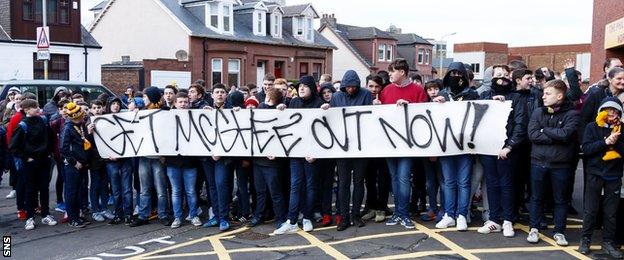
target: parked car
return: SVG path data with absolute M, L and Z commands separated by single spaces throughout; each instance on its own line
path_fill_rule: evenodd
M 52 98 L 54 91 L 57 87 L 65 87 L 73 93 L 79 93 L 83 95 L 85 101 L 88 103 L 92 100 L 95 100 L 101 93 L 108 93 L 111 97 L 116 96 L 115 94 L 102 85 L 98 84 L 74 81 L 52 80 L 11 80 L 9 81 L 0 81 L 0 100 L 6 99 L 8 91 L 11 87 L 16 87 L 20 89 L 22 93 L 28 92 L 36 94 L 40 107 L 42 107 Z

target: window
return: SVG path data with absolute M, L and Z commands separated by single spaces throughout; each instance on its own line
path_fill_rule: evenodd
M 302 17 L 299 17 L 295 18 L 297 22 L 296 25 L 296 35 L 301 36 L 303 36 L 304 32 L 303 30 L 304 26 L 304 18 Z
M 391 45 L 387 45 L 386 54 L 386 58 L 388 61 L 392 61 L 393 59 L 393 46 Z
M 219 11 L 218 13 L 219 4 L 217 3 L 210 3 L 209 8 L 210 6 L 210 26 L 211 26 L 218 29 L 219 27 L 218 23 L 219 19 Z
M 472 71 L 475 73 L 480 73 L 480 64 L 478 63 L 472 63 L 471 66 Z
M 47 23 L 50 24 L 56 24 L 57 22 L 57 15 L 58 5 L 57 0 L 48 0 L 47 3 Z
M 59 3 L 60 4 L 59 9 L 59 23 L 62 24 L 69 24 L 70 22 L 70 13 L 69 0 L 60 0 Z
M 418 64 L 423 64 L 424 54 L 424 50 L 422 49 L 418 49 L 418 56 L 417 58 Z
M 380 44 L 378 47 L 378 60 L 380 61 L 384 61 L 385 59 L 385 55 L 386 45 L 384 44 Z
M 263 24 L 262 23 L 262 13 L 258 12 L 257 15 L 257 33 L 262 33 Z
M 432 51 L 427 49 L 425 55 L 425 64 L 427 64 L 427 66 L 430 62 L 430 52 Z
M 228 32 L 232 32 L 232 30 L 230 22 L 231 14 L 231 9 L 232 11 L 231 5 L 224 5 L 223 8 L 223 31 Z
M 240 79 L 240 60 L 238 59 L 229 59 L 228 64 L 228 86 L 226 87 L 235 86 L 239 87 Z
M 308 63 L 300 63 L 300 72 L 299 77 L 301 77 L 307 75 L 308 75 Z
M 276 14 L 273 14 L 272 23 L 272 32 L 271 32 L 274 37 L 281 37 L 282 20 L 282 16 L 278 13 L 274 13 Z
M 309 41 L 313 41 L 313 22 L 311 18 L 307 18 L 306 21 L 306 39 Z
M 313 70 L 312 75 L 316 81 L 319 81 L 320 77 L 320 76 L 322 73 L 322 64 L 320 63 L 313 63 Z
M 212 59 L 212 84 L 221 83 L 222 81 L 222 59 L 220 58 L 214 58 L 216 59 Z
M 43 12 L 42 1 L 34 0 L 30 0 L 33 1 L 34 1 L 35 7 L 35 21 L 38 22 L 42 22 L 42 16 Z
M 30 21 L 34 20 L 34 19 L 33 0 L 24 0 L 23 3 L 23 20 L 30 20 Z
M 254 35 L 265 36 L 267 28 L 266 23 L 266 13 L 263 11 L 258 10 L 253 12 L 253 27 Z
M 51 54 L 50 57 L 48 69 L 48 79 L 69 80 L 69 55 L 63 54 Z M 44 79 L 44 62 L 37 60 L 37 54 L 33 52 L 33 79 Z

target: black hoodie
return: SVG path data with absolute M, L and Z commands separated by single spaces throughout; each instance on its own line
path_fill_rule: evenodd
M 289 108 L 320 108 L 320 106 L 324 103 L 322 99 L 323 98 L 320 98 L 316 88 L 312 87 L 313 88 L 309 88 L 311 92 L 311 94 L 309 98 L 308 99 L 304 99 L 300 97 L 296 97 L 291 100 L 290 103 Z
M 22 120 L 26 125 L 26 130 L 22 127 L 18 125 L 15 129 L 11 138 L 11 141 L 9 145 L 9 151 L 15 156 L 23 160 L 30 158 L 36 159 L 46 157 L 52 153 L 53 149 L 53 136 L 52 131 L 48 123 L 41 116 L 29 117 L 25 116 Z
M 526 115 L 526 101 L 520 94 L 511 91 L 512 86 L 510 84 L 509 91 L 501 93 L 497 93 L 492 89 L 486 91 L 481 94 L 481 100 L 492 100 L 494 96 L 503 95 L 507 101 L 512 101 L 512 110 L 508 116 L 506 128 L 507 139 L 505 142 L 505 147 L 510 147 L 512 151 L 520 146 L 526 138 L 527 132 L 527 120 L 525 119 Z
M 529 122 L 528 129 L 528 136 L 532 144 L 531 153 L 531 163 L 541 167 L 554 168 L 569 168 L 574 165 L 573 159 L 577 151 L 576 138 L 578 126 L 580 122 L 580 114 L 576 111 L 572 102 L 566 100 L 563 104 L 554 110 L 549 110 L 546 106 L 534 111 Z
M 443 79 L 443 84 L 444 88 L 440 91 L 439 95 L 444 97 L 448 101 L 452 100 L 457 101 L 478 100 L 479 96 L 477 91 L 470 87 L 470 81 L 465 67 L 462 62 L 453 62 L 449 65 L 448 70 Z M 451 87 L 451 81 L 452 79 L 450 75 L 451 71 L 457 71 L 461 76 L 461 84 L 460 86 L 461 90 L 457 89 L 453 90 Z

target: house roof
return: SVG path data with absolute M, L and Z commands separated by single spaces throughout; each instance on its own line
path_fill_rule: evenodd
M 342 31 L 337 29 L 333 26 L 329 24 L 323 24 L 319 30 L 320 31 L 321 31 L 326 28 L 330 30 L 335 33 L 335 34 L 343 44 L 345 44 L 350 51 L 352 53 L 357 57 L 359 61 L 369 68 L 373 66 L 373 65 L 372 61 L 366 58 L 353 44 L 348 38 L 346 31 Z
M 341 24 L 336 24 L 337 29 L 345 33 L 347 39 L 353 40 L 366 39 L 373 39 L 377 38 L 386 39 L 396 40 L 390 33 L 386 32 L 375 27 L 363 27 Z
M 392 36 L 398 40 L 398 45 L 406 45 L 417 44 L 430 45 L 434 45 L 417 34 L 411 33 L 401 34 L 397 34 L 391 33 Z
M 104 8 L 108 2 L 108 0 L 104 0 L 102 1 L 90 9 L 88 10 L 91 11 L 96 11 L 104 9 Z
M 234 33 L 231 35 L 221 34 L 210 29 L 197 17 L 192 14 L 188 9 L 178 4 L 177 0 L 153 0 L 159 2 L 177 19 L 189 30 L 190 36 L 203 37 L 208 38 L 234 41 L 251 42 L 265 44 L 295 46 L 314 48 L 321 48 L 325 49 L 334 48 L 333 44 L 319 34 L 315 30 L 314 43 L 308 43 L 295 38 L 288 32 L 291 30 L 283 30 L 281 39 L 273 37 L 269 35 L 265 36 L 258 36 L 253 34 L 251 17 L 235 14 L 234 18 Z
M 303 14 L 303 12 L 309 8 L 311 8 L 314 13 L 314 18 L 319 18 L 318 14 L 311 4 L 307 3 L 309 4 L 304 4 L 289 6 L 283 6 L 282 9 L 284 13 L 284 16 L 287 17 L 299 16 Z

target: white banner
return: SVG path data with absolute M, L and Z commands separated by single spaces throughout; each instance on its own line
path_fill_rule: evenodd
M 403 157 L 444 156 L 470 153 L 496 155 L 503 146 L 506 138 L 505 128 L 511 108 L 511 102 L 489 101 L 457 102 L 411 104 L 407 106 L 386 105 L 321 109 L 287 109 L 283 111 L 263 109 L 219 110 L 147 110 L 94 117 L 96 145 L 102 158 L 181 155 L 190 156 L 260 156 L 334 158 L 371 157 Z

